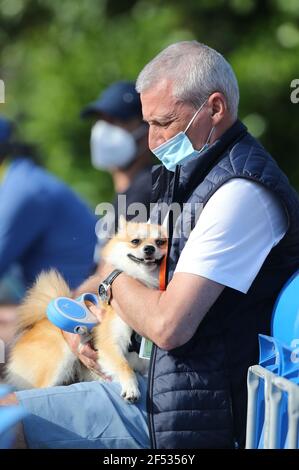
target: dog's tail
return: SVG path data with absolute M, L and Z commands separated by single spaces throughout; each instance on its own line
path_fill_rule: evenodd
M 49 302 L 54 298 L 62 296 L 71 297 L 71 292 L 69 287 L 61 275 L 56 270 L 49 270 L 51 271 L 41 273 L 37 278 L 34 285 L 28 292 L 22 304 L 18 308 L 17 330 L 20 332 L 32 326 L 37 322 L 46 317 L 46 310 Z

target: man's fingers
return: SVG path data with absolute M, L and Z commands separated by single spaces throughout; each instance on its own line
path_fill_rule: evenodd
M 63 331 L 62 333 L 66 341 L 69 345 L 73 353 L 77 355 L 78 359 L 88 368 L 105 380 L 111 380 L 101 372 L 101 369 L 97 362 L 98 358 L 98 353 L 93 349 L 89 343 L 81 343 L 79 335 L 75 334 L 68 333 Z
M 89 309 L 96 317 L 99 322 L 101 322 L 104 314 L 105 314 L 105 312 L 104 308 L 95 306 L 94 307 L 93 305 L 89 307 Z
M 72 352 L 75 354 L 77 353 L 78 346 L 80 342 L 80 338 L 78 334 L 71 333 L 61 330 L 64 338 L 68 344 Z
M 93 349 L 91 347 L 88 343 L 84 344 L 80 343 L 78 346 L 77 350 L 80 356 L 84 356 L 95 361 L 97 360 L 97 352 Z
M 80 355 L 78 356 L 81 362 L 89 369 L 100 377 L 104 380 L 111 380 L 110 377 L 107 376 L 102 372 L 100 367 L 97 362 L 96 362 L 91 359 L 90 359 L 84 355 Z
M 97 369 L 98 367 L 97 363 L 92 359 L 91 359 L 85 355 L 81 354 L 79 354 L 78 357 L 80 360 L 87 368 L 92 369 Z
M 92 359 L 96 361 L 97 359 L 97 354 L 95 350 L 91 347 L 89 343 L 85 343 L 85 344 L 80 342 L 80 336 L 77 334 L 68 333 L 63 331 L 63 335 L 65 339 L 70 347 L 73 353 L 79 355 L 83 355 Z
M 68 333 L 63 332 L 65 338 L 67 342 L 70 346 L 72 350 L 77 356 L 80 361 L 89 369 L 98 375 L 104 380 L 111 380 L 101 372 L 101 369 L 97 362 L 98 356 L 97 352 L 91 347 L 89 343 L 84 344 L 80 342 L 80 338 L 79 335 L 75 335 Z

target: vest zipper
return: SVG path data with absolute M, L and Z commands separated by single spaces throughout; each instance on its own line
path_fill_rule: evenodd
M 153 347 L 150 360 L 148 386 L 147 397 L 148 423 L 150 440 L 150 444 L 152 449 L 156 449 L 156 442 L 154 430 L 153 415 L 152 409 L 153 387 L 153 372 L 156 355 L 157 348 L 155 344 L 153 344 Z
M 147 401 L 148 419 L 148 423 L 151 449 L 157 449 L 156 439 L 155 434 L 154 428 L 153 411 L 153 381 L 154 369 L 157 351 L 157 346 L 153 344 L 149 367 Z M 169 180 L 170 173 L 167 171 L 167 186 L 168 190 L 167 199 L 168 204 L 173 202 L 175 197 L 175 192 L 179 181 L 180 167 L 177 165 L 176 167 L 171 196 L 169 189 L 170 189 Z M 171 242 L 173 234 L 173 223 L 169 223 L 169 227 L 168 250 L 167 256 L 166 271 L 166 286 L 168 282 L 169 261 L 168 263 L 170 250 Z M 172 221 L 172 217 L 168 220 Z

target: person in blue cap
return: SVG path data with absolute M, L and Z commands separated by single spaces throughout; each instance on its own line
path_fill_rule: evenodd
M 0 175 L 2 175 L 0 186 L 0 278 L 7 287 L 7 278 L 14 289 L 7 294 L 8 289 L 4 289 L 3 296 L 0 302 L 11 302 L 16 303 L 22 295 L 22 289 L 15 290 L 15 276 L 11 279 L 8 274 L 13 266 L 18 266 L 22 275 L 23 291 L 33 283 L 37 275 L 43 270 L 54 268 L 62 274 L 73 289 L 77 287 L 85 278 L 91 274 L 94 267 L 94 254 L 96 242 L 95 225 L 97 220 L 87 205 L 63 183 L 57 179 L 34 161 L 33 154 L 29 146 L 19 144 L 14 140 L 13 123 L 0 115 Z
M 151 177 L 152 155 L 148 147 L 148 125 L 143 122 L 141 104 L 139 95 L 136 91 L 134 82 L 126 81 L 117 81 L 104 90 L 97 100 L 86 106 L 81 113 L 81 118 L 90 118 L 95 121 L 91 131 L 90 145 L 92 165 L 97 169 L 106 170 L 111 173 L 116 194 L 126 194 L 127 205 L 133 202 L 143 202 L 148 209 L 151 189 Z M 117 207 L 117 197 L 114 203 Z
M 104 90 L 96 101 L 92 102 L 82 109 L 81 118 L 90 118 L 93 122 L 90 139 L 91 161 L 94 168 L 107 171 L 111 174 L 116 195 L 113 202 L 114 213 L 109 221 L 111 225 L 107 231 L 112 235 L 117 231 L 118 219 L 121 214 L 129 221 L 137 215 L 138 221 L 144 222 L 148 221 L 152 186 L 151 171 L 153 160 L 153 156 L 148 147 L 148 125 L 143 121 L 140 97 L 135 88 L 135 83 L 130 81 L 117 81 Z M 97 232 L 99 240 L 98 258 L 100 262 L 100 250 L 107 240 L 101 231 L 101 224 Z M 92 289 L 93 283 L 89 280 L 76 291 L 78 295 L 85 291 Z M 140 203 L 143 211 L 138 214 L 129 211 L 130 204 Z M 122 205 L 120 196 L 124 197 Z M 98 272 L 101 270 L 99 263 Z

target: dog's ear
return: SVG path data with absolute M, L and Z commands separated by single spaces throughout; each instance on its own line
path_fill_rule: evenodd
M 125 217 L 122 215 L 120 215 L 118 222 L 118 232 L 122 232 L 126 231 L 127 222 L 126 221 Z

